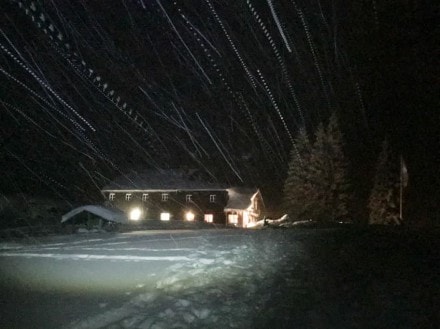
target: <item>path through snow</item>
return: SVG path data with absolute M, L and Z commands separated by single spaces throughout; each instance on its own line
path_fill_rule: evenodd
M 24 298 L 28 312 L 34 317 L 35 323 L 45 323 L 44 328 L 91 329 L 106 328 L 110 329 L 133 328 L 142 329 L 179 328 L 354 328 L 436 328 L 439 321 L 436 305 L 440 305 L 440 260 L 438 254 L 440 243 L 438 233 L 346 228 L 342 229 L 314 229 L 296 230 L 290 229 L 195 231 L 156 234 L 149 232 L 110 235 L 98 234 L 87 237 L 68 237 L 66 242 L 62 238 L 25 245 L 4 245 L 0 248 L 1 282 L 11 282 L 19 277 L 30 291 Z M 53 303 L 41 306 L 38 292 L 32 294 L 32 281 L 45 291 L 60 290 L 54 297 Z M 93 290 L 113 290 L 111 295 L 94 295 Z M 4 309 L 19 309 L 21 305 L 7 305 L 3 296 Z M 53 313 L 43 321 L 40 310 Z M 34 304 L 27 303 L 29 295 L 36 300 Z M 78 291 L 78 301 L 69 293 Z M 28 328 L 15 322 L 17 328 Z

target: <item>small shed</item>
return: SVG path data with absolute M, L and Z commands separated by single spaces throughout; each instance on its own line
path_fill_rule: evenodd
M 84 205 L 76 208 L 63 215 L 62 218 L 61 223 L 65 223 L 67 221 L 79 218 L 79 222 L 85 223 L 89 226 L 94 222 L 99 225 L 102 224 L 102 220 L 115 223 L 124 224 L 129 223 L 127 216 L 124 212 L 116 208 L 112 208 L 99 205 Z M 92 220 L 98 218 L 99 218 L 97 222 Z

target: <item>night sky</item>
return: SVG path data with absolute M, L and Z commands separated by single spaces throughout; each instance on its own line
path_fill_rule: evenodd
M 406 195 L 411 216 L 420 218 L 438 216 L 439 158 L 439 92 L 438 75 L 439 41 L 438 10 L 433 1 L 287 1 L 227 0 L 173 1 L 154 0 L 74 1 L 2 1 L 0 28 L 0 192 L 6 194 L 22 192 L 33 194 L 48 194 L 75 202 L 100 200 L 99 188 L 124 172 L 149 168 L 198 168 L 212 181 L 261 187 L 269 205 L 276 205 L 282 188 L 293 139 L 302 126 L 310 133 L 333 112 L 337 112 L 345 138 L 355 192 L 360 204 L 364 204 L 372 183 L 373 169 L 381 142 L 387 135 L 397 152 L 402 154 L 408 166 L 410 182 Z

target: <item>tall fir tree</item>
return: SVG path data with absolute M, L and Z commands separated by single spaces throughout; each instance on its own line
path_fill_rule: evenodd
M 401 224 L 399 212 L 399 182 L 400 178 L 399 165 L 399 157 L 393 152 L 387 139 L 385 139 L 382 144 L 382 148 L 378 159 L 375 171 L 374 185 L 370 194 L 368 206 L 370 214 L 369 215 L 369 224 L 396 225 Z
M 292 153 L 284 189 L 284 209 L 294 220 L 298 219 L 333 220 L 348 214 L 349 194 L 350 185 L 347 174 L 348 164 L 343 152 L 343 139 L 336 117 L 333 113 L 327 126 L 320 124 L 315 133 L 315 140 L 312 146 L 304 131 L 300 132 L 296 140 L 296 148 Z M 299 157 L 296 152 L 300 153 Z
M 348 169 L 349 165 L 343 149 L 344 147 L 343 136 L 336 116 L 334 113 L 330 118 L 327 128 L 327 140 L 330 154 L 328 158 L 329 160 L 330 182 L 329 186 L 330 192 L 330 207 L 332 211 L 332 218 L 335 218 L 347 216 L 349 212 L 349 206 L 351 202 L 351 184 L 348 175 Z
M 291 151 L 288 169 L 287 178 L 285 181 L 283 193 L 284 195 L 283 204 L 283 208 L 293 219 L 301 218 L 306 211 L 307 203 L 310 199 L 309 176 L 309 169 L 308 164 L 310 160 L 311 148 L 312 146 L 305 130 L 301 129 L 294 142 L 294 146 Z
M 309 214 L 311 218 L 318 220 L 326 219 L 330 212 L 329 195 L 329 189 L 331 178 L 331 172 L 329 167 L 330 159 L 329 161 L 330 149 L 327 140 L 328 139 L 324 125 L 321 123 L 318 127 L 315 133 L 315 138 L 309 163 L 310 179 L 313 187 L 312 200 L 312 205 Z

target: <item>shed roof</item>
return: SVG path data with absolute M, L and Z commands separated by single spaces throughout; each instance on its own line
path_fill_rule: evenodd
M 62 218 L 61 223 L 65 222 L 80 213 L 84 212 L 84 211 L 92 213 L 102 218 L 113 222 L 122 223 L 127 223 L 128 221 L 126 214 L 122 211 L 116 208 L 111 208 L 98 205 L 84 205 L 86 206 L 81 206 L 74 209 L 63 215 Z
M 220 184 L 202 180 L 182 171 L 174 170 L 149 170 L 140 172 L 134 171 L 119 177 L 104 187 L 103 187 L 102 191 L 113 191 L 150 190 L 226 190 L 225 186 Z

